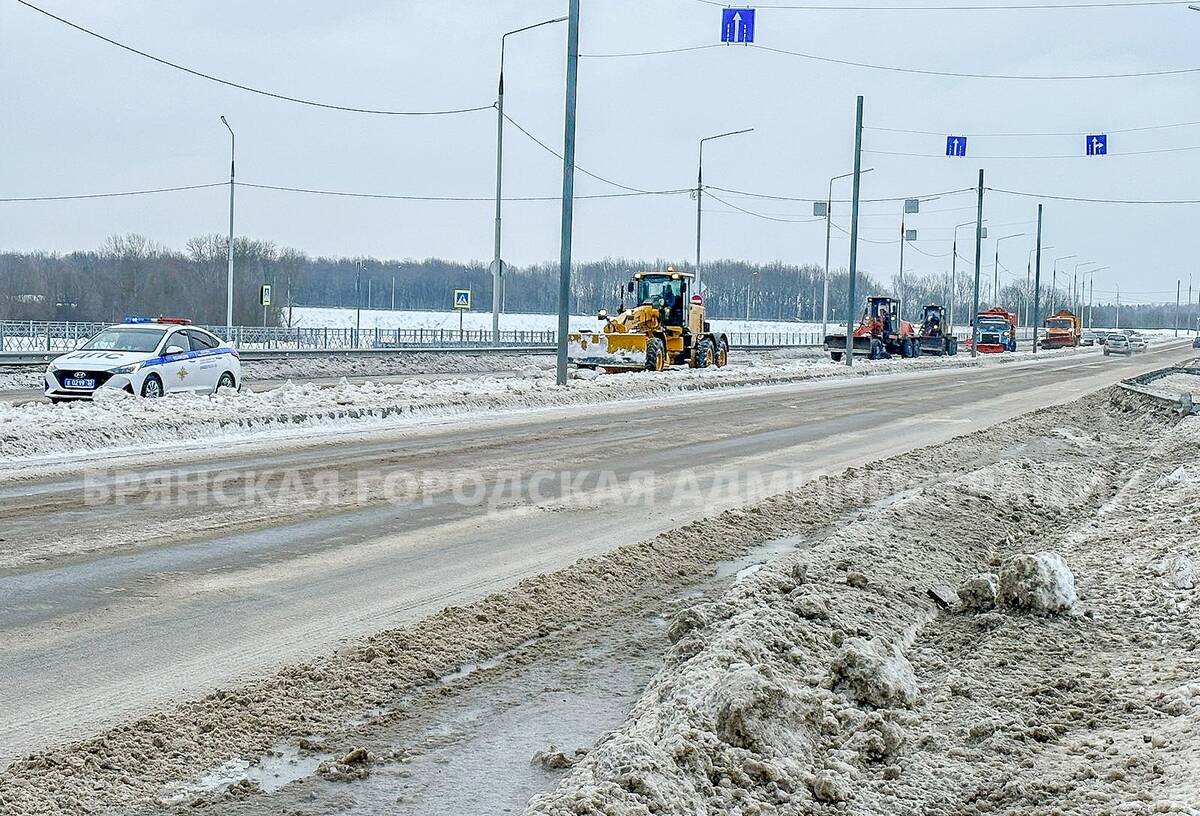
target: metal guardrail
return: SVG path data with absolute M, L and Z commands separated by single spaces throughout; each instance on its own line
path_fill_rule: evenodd
M 1122 389 L 1142 396 L 1170 407 L 1184 414 L 1192 413 L 1200 415 L 1200 404 L 1195 403 L 1189 395 L 1169 395 L 1163 391 L 1154 390 L 1152 383 L 1159 379 L 1178 374 L 1185 374 L 1200 377 L 1200 367 L 1186 366 L 1173 366 L 1144 373 L 1121 381 L 1119 385 Z
M 539 346 L 554 345 L 557 332 L 536 330 L 501 330 L 497 339 L 490 330 L 431 329 L 427 328 L 374 328 L 258 327 L 199 326 L 230 341 L 240 349 L 293 349 L 297 350 L 392 349 L 415 347 L 489 346 L 496 344 L 511 346 Z M 91 336 L 111 324 L 95 322 L 41 321 L 18 321 L 0 320 L 0 352 L 62 352 L 75 348 L 78 342 Z M 822 342 L 818 332 L 766 332 L 728 333 L 732 346 L 751 347 L 814 346 Z

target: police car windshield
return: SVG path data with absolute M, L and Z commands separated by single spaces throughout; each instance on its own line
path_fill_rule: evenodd
M 166 329 L 158 328 L 110 328 L 101 332 L 89 340 L 83 348 L 85 350 L 105 350 L 125 352 L 151 352 L 155 350 L 163 337 Z

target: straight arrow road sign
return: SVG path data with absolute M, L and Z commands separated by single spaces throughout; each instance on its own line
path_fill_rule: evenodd
M 754 43 L 755 15 L 755 9 L 749 8 L 724 8 L 722 12 L 722 25 L 721 42 L 728 43 Z
M 946 157 L 966 157 L 967 153 L 967 138 L 960 136 L 948 136 L 946 144 Z

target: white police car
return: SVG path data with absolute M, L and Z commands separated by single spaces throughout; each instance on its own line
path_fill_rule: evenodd
M 234 347 L 206 331 L 192 326 L 187 319 L 161 318 L 126 318 L 126 322 L 106 328 L 80 345 L 77 349 L 52 360 L 45 374 L 46 396 L 53 402 L 91 399 L 99 388 L 114 388 L 144 397 L 159 397 L 169 393 L 188 392 L 213 393 L 220 387 L 239 387 L 241 383 L 240 358 Z

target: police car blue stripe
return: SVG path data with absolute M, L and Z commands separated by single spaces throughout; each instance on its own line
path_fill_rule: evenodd
M 215 348 L 196 351 L 192 351 L 174 355 L 162 356 L 142 362 L 141 366 L 145 368 L 159 365 L 170 362 L 195 359 L 210 356 L 214 356 L 234 353 L 234 349 L 228 348 Z

